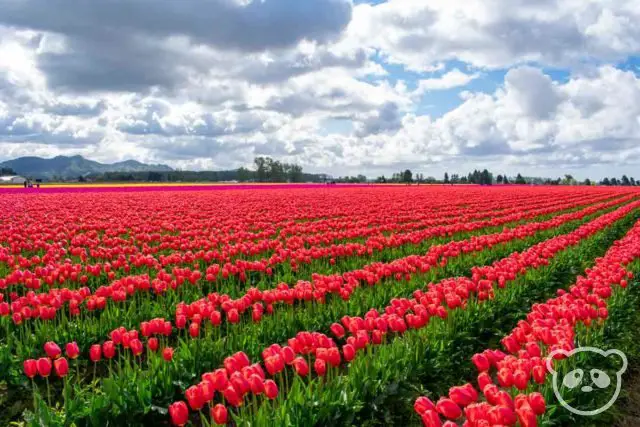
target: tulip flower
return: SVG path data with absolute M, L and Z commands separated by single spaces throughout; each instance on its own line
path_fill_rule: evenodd
M 107 359 L 111 359 L 116 356 L 115 355 L 116 351 L 115 344 L 113 341 L 109 340 L 109 341 L 104 342 L 102 346 L 102 352 L 105 358 Z M 98 350 L 94 350 L 94 351 L 96 353 L 96 357 L 98 353 L 99 354 Z
M 438 413 L 451 420 L 454 420 L 458 418 L 463 414 L 460 408 L 453 400 L 446 398 L 441 398 L 436 404 L 436 409 Z
M 102 347 L 98 344 L 96 344 L 91 346 L 89 351 L 90 359 L 93 363 L 98 363 L 101 359 Z
M 37 359 L 37 370 L 39 375 L 44 378 L 48 377 L 50 375 L 52 368 L 52 364 L 51 359 L 42 357 L 44 358 Z
M 60 348 L 55 342 L 50 341 L 44 344 L 44 348 L 45 352 L 50 359 L 54 360 L 59 357 L 62 353 L 61 349 Z
M 264 384 L 265 392 L 266 397 L 272 400 L 276 398 L 278 394 L 278 388 L 275 382 L 271 380 L 266 380 Z
M 56 359 L 54 362 L 54 366 L 56 374 L 59 377 L 64 377 L 68 375 L 69 368 L 67 360 L 63 357 L 62 358 Z
M 216 404 L 215 406 L 211 408 L 210 413 L 213 420 L 215 424 L 220 425 L 226 425 L 228 418 L 228 413 L 227 409 L 224 405 L 220 404 Z
M 29 378 L 32 379 L 38 374 L 38 370 L 37 361 L 33 359 L 28 359 L 23 362 L 23 366 L 25 375 Z
M 543 415 L 546 410 L 546 405 L 544 397 L 539 392 L 533 392 L 528 397 L 528 401 L 532 409 L 536 415 Z
M 67 344 L 66 345 L 66 355 L 69 359 L 74 360 L 79 356 L 80 352 L 78 344 L 76 342 L 72 342 Z
M 169 407 L 169 412 L 173 425 L 178 426 L 183 426 L 188 423 L 189 417 L 189 410 L 185 402 L 181 401 L 173 403 Z
M 422 396 L 417 399 L 416 400 L 414 404 L 414 410 L 420 415 L 424 414 L 427 411 L 431 410 L 432 411 L 436 411 L 436 406 L 429 398 Z
M 174 352 L 173 348 L 169 347 L 165 347 L 163 351 L 162 356 L 165 361 L 168 362 L 172 361 L 174 353 Z

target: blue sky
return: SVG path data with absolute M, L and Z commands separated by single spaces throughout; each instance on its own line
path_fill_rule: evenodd
M 159 3 L 151 15 L 146 0 L 131 0 L 125 4 L 105 1 L 87 8 L 69 0 L 3 2 L 0 18 L 0 161 L 25 155 L 80 155 L 106 162 L 134 159 L 188 169 L 226 169 L 251 165 L 255 155 L 269 155 L 302 165 L 306 170 L 342 175 L 362 173 L 375 176 L 407 168 L 437 176 L 446 171 L 463 173 L 481 167 L 512 174 L 554 176 L 562 172 L 598 179 L 608 174 L 633 174 L 640 164 L 640 37 L 640 7 L 633 7 L 633 0 L 611 3 L 589 0 L 583 2 L 496 0 L 490 4 L 481 0 L 391 0 L 387 1 L 311 0 L 295 4 L 288 0 L 240 1 L 214 0 Z

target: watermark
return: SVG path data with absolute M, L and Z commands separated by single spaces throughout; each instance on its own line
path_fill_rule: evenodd
M 551 353 L 547 359 L 547 367 L 553 376 L 553 388 L 555 396 L 563 407 L 575 414 L 583 416 L 592 416 L 600 414 L 609 409 L 615 402 L 620 394 L 622 383 L 622 376 L 627 368 L 628 362 L 625 354 L 617 349 L 613 349 L 605 351 L 594 347 L 580 347 L 570 351 L 560 350 L 556 350 Z M 610 378 L 608 374 L 596 367 L 591 367 L 577 368 L 564 375 L 561 382 L 562 388 L 560 388 L 558 372 L 553 368 L 552 363 L 553 357 L 560 354 L 568 358 L 574 357 L 575 355 L 584 352 L 593 353 L 601 356 L 605 358 L 616 357 L 620 359 L 621 366 L 616 373 L 616 379 Z M 606 404 L 602 405 L 597 408 L 587 408 L 579 409 L 574 407 L 564 399 L 562 391 L 567 389 L 571 392 L 593 393 L 598 392 L 608 392 L 611 396 Z

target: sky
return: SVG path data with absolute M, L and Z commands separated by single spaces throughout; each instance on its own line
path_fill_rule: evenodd
M 90 3 L 67 0 L 0 0 L 0 161 L 27 155 L 47 157 L 78 154 L 104 163 L 130 159 L 194 170 L 228 169 L 251 165 L 255 156 L 268 156 L 302 165 L 306 171 L 373 177 L 406 169 L 432 177 L 486 167 L 496 173 L 557 177 L 569 172 L 579 179 L 640 174 L 640 24 L 640 0 L 399 0 L 377 1 L 329 0 L 108 0 Z

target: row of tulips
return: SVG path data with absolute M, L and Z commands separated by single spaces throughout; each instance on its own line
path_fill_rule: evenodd
M 335 295 L 345 300 L 349 299 L 355 290 L 363 285 L 371 287 L 383 283 L 385 279 L 408 280 L 412 274 L 424 273 L 436 266 L 445 266 L 448 259 L 464 254 L 483 250 L 502 243 L 531 236 L 542 230 L 554 229 L 566 223 L 584 218 L 599 211 L 618 205 L 617 200 L 588 207 L 582 210 L 554 217 L 546 221 L 529 223 L 497 233 L 474 236 L 468 239 L 455 241 L 430 247 L 425 255 L 414 255 L 394 260 L 387 263 L 373 263 L 356 270 L 349 271 L 342 274 L 326 275 L 314 274 L 311 281 L 299 281 L 292 287 L 286 284 L 279 284 L 275 289 L 261 290 L 252 288 L 239 298 L 234 299 L 225 294 L 213 293 L 204 298 L 189 304 L 178 304 L 176 311 L 176 325 L 188 321 L 202 321 L 211 320 L 211 313 L 221 313 L 230 323 L 236 323 L 242 314 L 251 315 L 253 322 L 259 322 L 265 313 L 272 314 L 276 307 L 289 305 L 299 302 L 312 300 L 323 305 L 328 295 Z M 638 206 L 638 201 L 624 206 L 620 211 L 626 213 Z M 215 314 L 213 324 L 219 323 Z
M 364 244 L 354 242 L 324 247 L 317 246 L 293 248 L 289 247 L 285 248 L 276 240 L 267 241 L 274 253 L 268 258 L 259 258 L 253 261 L 237 260 L 233 264 L 228 262 L 222 265 L 212 262 L 215 258 L 212 252 L 199 251 L 195 253 L 188 251 L 184 253 L 174 250 L 169 256 L 161 255 L 158 260 L 149 254 L 129 253 L 126 257 L 122 253 L 112 262 L 88 264 L 86 258 L 75 264 L 66 262 L 60 265 L 49 264 L 46 268 L 37 267 L 32 271 L 21 267 L 16 269 L 0 280 L 0 289 L 10 287 L 37 290 L 44 284 L 50 287 L 73 283 L 86 286 L 90 282 L 92 277 L 99 277 L 104 273 L 109 281 L 119 276 L 118 272 L 129 273 L 133 270 L 147 269 L 151 272 L 158 270 L 160 276 L 169 276 L 165 281 L 160 278 L 153 288 L 156 293 L 161 293 L 170 287 L 185 281 L 199 280 L 203 275 L 197 270 L 193 272 L 189 269 L 172 268 L 173 277 L 165 271 L 166 267 L 176 264 L 188 266 L 202 261 L 207 265 L 205 279 L 210 282 L 236 276 L 243 282 L 251 272 L 260 272 L 268 276 L 272 275 L 275 266 L 289 262 L 295 269 L 298 264 L 310 263 L 314 260 L 326 258 L 334 259 L 366 254 L 381 251 L 388 247 L 397 247 L 411 243 L 416 244 L 430 238 L 443 236 L 463 230 L 470 231 L 484 227 L 493 226 L 554 212 L 558 209 L 575 206 L 564 202 L 540 200 L 528 206 L 525 217 L 523 208 L 512 208 L 505 212 L 493 211 L 493 219 L 461 226 L 475 219 L 485 218 L 491 214 L 491 210 L 467 215 L 446 216 L 433 220 L 424 226 L 426 230 L 403 233 L 394 233 L 389 236 L 377 235 L 367 240 Z M 14 263 L 19 265 L 27 261 L 18 258 Z M 117 247 L 124 250 L 122 246 Z
M 449 311 L 465 307 L 468 299 L 474 296 L 479 302 L 493 297 L 494 288 L 502 288 L 529 269 L 544 265 L 559 252 L 578 243 L 624 217 L 640 206 L 639 201 L 611 213 L 603 216 L 566 235 L 560 236 L 541 243 L 521 253 L 515 253 L 489 267 L 474 270 L 471 278 L 457 278 L 444 280 L 438 284 L 429 284 L 426 292 L 416 291 L 413 299 L 394 299 L 381 314 L 375 309 L 368 311 L 364 318 L 344 316 L 339 323 L 334 323 L 331 327 L 332 334 L 345 342 L 341 351 L 332 339 L 320 333 L 300 332 L 283 347 L 273 344 L 264 350 L 262 355 L 264 367 L 272 377 L 282 372 L 287 366 L 291 366 L 298 375 L 305 376 L 309 374 L 309 363 L 313 359 L 313 369 L 318 376 L 325 376 L 328 366 L 338 367 L 344 362 L 349 363 L 359 354 L 365 354 L 369 345 L 380 345 L 387 341 L 387 336 L 400 336 L 408 329 L 420 329 L 426 327 L 431 317 L 446 318 Z M 239 353 L 225 360 L 224 366 L 210 374 L 222 376 L 242 374 L 242 368 L 249 365 L 248 357 L 245 364 L 239 365 L 232 362 L 238 357 L 247 358 L 243 353 Z M 193 410 L 198 410 L 213 399 L 202 399 L 199 390 L 209 386 L 204 374 L 202 382 L 188 390 L 187 398 Z M 250 387 L 235 387 L 235 391 L 239 398 L 229 403 L 236 407 L 242 405 L 242 397 L 262 394 L 261 389 L 254 390 Z M 235 386 L 226 382 L 217 382 L 210 385 L 214 391 L 220 391 L 226 397 L 225 391 Z M 188 397 L 197 396 L 195 402 Z
M 131 331 L 121 330 L 124 328 L 119 328 L 119 330 L 114 331 L 110 334 L 112 339 L 102 344 L 103 348 L 105 345 L 112 350 L 115 342 L 115 348 L 118 349 L 118 354 L 122 353 L 125 355 L 129 354 L 130 350 L 129 342 L 132 340 L 137 339 L 139 335 L 137 331 Z M 161 331 L 161 335 L 166 333 L 163 331 L 170 331 L 172 327 L 169 322 L 156 319 L 155 321 L 149 322 L 144 322 L 141 326 L 141 335 L 148 338 L 149 344 L 149 348 L 150 352 L 155 351 L 155 337 L 150 336 Z M 189 333 L 194 337 L 199 336 L 198 328 L 189 327 Z M 322 369 L 321 362 L 313 363 L 314 369 Z M 305 369 L 302 362 L 298 361 L 296 363 L 303 372 Z M 112 352 L 110 357 L 105 357 L 111 361 L 114 356 Z M 483 250 L 484 248 L 478 246 L 477 250 Z M 113 375 L 114 373 L 109 370 L 108 374 Z M 560 225 L 559 230 L 566 226 Z M 476 259 L 471 261 L 477 262 L 479 260 Z M 196 352 L 199 347 L 196 346 Z M 182 350 L 186 350 L 186 348 L 182 348 Z M 518 235 L 517 232 L 514 237 Z M 161 366 L 159 369 L 163 369 Z M 153 324 L 156 326 L 151 326 Z M 161 341 L 161 346 L 163 345 Z M 197 353 L 195 357 L 197 358 Z
M 478 371 L 477 383 L 478 393 L 472 384 L 451 388 L 448 395 L 440 398 L 436 404 L 425 395 L 415 401 L 416 412 L 421 416 L 425 426 L 438 427 L 443 425 L 442 418 L 461 422 L 465 426 L 514 425 L 518 422 L 523 426 L 537 426 L 537 417 L 545 414 L 545 401 L 543 395 L 537 391 L 524 395 L 525 390 L 541 389 L 548 380 L 553 368 L 576 347 L 576 332 L 580 326 L 600 325 L 609 318 L 608 301 L 616 288 L 626 289 L 634 274 L 625 267 L 640 258 L 640 221 L 629 232 L 625 238 L 615 243 L 593 268 L 586 271 L 567 292 L 559 291 L 557 297 L 533 306 L 531 312 L 501 341 L 504 351 L 488 349 L 473 356 L 472 361 Z
M 31 319 L 53 320 L 60 309 L 68 302 L 70 316 L 78 316 L 83 309 L 90 311 L 104 310 L 108 301 L 123 302 L 137 292 L 150 292 L 160 294 L 187 284 L 196 285 L 203 275 L 199 270 L 182 269 L 174 268 L 172 274 L 160 270 L 153 281 L 147 274 L 122 278 L 107 286 L 102 286 L 92 293 L 86 286 L 75 291 L 67 288 L 52 289 L 48 292 L 37 294 L 29 291 L 25 297 L 19 297 L 15 294 L 10 295 L 12 304 L 0 301 L 0 316 L 12 315 L 14 323 L 18 324 Z M 626 196 L 622 198 L 591 206 L 580 211 L 559 216 L 554 224 L 553 220 L 545 222 L 545 227 L 553 227 L 560 221 L 566 221 L 590 214 L 600 209 L 604 209 L 629 200 L 633 196 Z M 235 305 L 246 300 L 245 296 L 259 292 L 253 288 L 241 298 L 232 301 L 229 295 L 215 293 L 208 295 L 207 300 L 231 301 Z M 532 218 L 550 212 L 551 208 L 530 211 L 526 215 L 520 213 L 517 219 Z M 307 281 L 299 281 L 291 292 L 311 286 L 317 288 L 316 279 L 321 276 L 316 274 L 310 286 Z M 462 225 L 465 231 L 481 230 L 490 224 L 485 222 Z M 266 298 L 264 302 L 268 312 L 272 293 L 280 293 L 283 287 L 279 285 L 273 292 L 265 291 Z M 491 226 L 513 221 L 512 216 L 491 220 Z M 219 272 L 219 266 L 215 264 L 207 269 L 206 276 L 215 275 Z M 427 233 L 445 235 L 453 231 L 437 229 Z M 434 251 L 459 250 L 448 246 L 436 246 Z M 323 299 L 325 292 L 316 292 L 315 299 Z M 388 247 L 394 247 L 405 243 L 389 242 Z M 423 258 L 431 259 L 439 255 L 430 253 Z M 247 307 L 233 307 L 241 314 Z M 360 271 L 364 272 L 371 267 L 366 266 Z M 420 241 L 427 240 L 426 234 Z M 342 287 L 339 292 L 346 293 Z M 306 295 L 308 289 L 303 289 Z
M 21 243 L 33 250 L 29 243 L 35 240 L 34 244 L 47 254 L 43 256 L 35 255 L 29 258 L 22 256 L 23 247 L 16 241 L 15 230 L 10 241 L 12 250 L 0 248 L 0 266 L 4 263 L 15 268 L 6 278 L 0 280 L 0 287 L 21 284 L 30 289 L 38 289 L 42 284 L 51 286 L 69 283 L 87 284 L 92 276 L 99 276 L 104 272 L 110 280 L 120 271 L 125 273 L 133 268 L 148 267 L 165 267 L 177 264 L 192 264 L 198 260 L 210 265 L 214 261 L 224 265 L 223 270 L 228 274 L 238 270 L 235 274 L 242 273 L 245 261 L 241 260 L 235 266 L 229 263 L 239 255 L 251 258 L 266 252 L 277 252 L 269 260 L 270 267 L 289 258 L 293 255 L 302 262 L 306 257 L 297 253 L 307 245 L 313 247 L 327 245 L 342 237 L 348 242 L 372 235 L 378 235 L 385 231 L 399 232 L 452 223 L 460 217 L 469 216 L 464 212 L 469 208 L 472 213 L 467 220 L 489 217 L 491 211 L 477 212 L 480 200 L 477 205 L 472 204 L 464 208 L 428 209 L 428 219 L 411 223 L 386 223 L 381 227 L 371 227 L 370 220 L 360 227 L 348 227 L 346 232 L 340 232 L 335 236 L 322 236 L 323 241 L 305 240 L 300 236 L 285 241 L 279 240 L 278 225 L 283 226 L 279 232 L 287 235 L 293 231 L 284 224 L 274 224 L 271 231 L 261 236 L 235 229 L 228 230 L 229 244 L 214 250 L 210 246 L 215 237 L 210 235 L 198 239 L 194 233 L 184 232 L 189 240 L 175 241 L 181 237 L 171 233 L 137 234 L 131 240 L 103 235 L 101 240 L 98 231 L 92 230 L 86 234 L 66 236 L 70 244 L 66 247 L 54 243 L 49 248 L 44 236 L 39 239 L 31 231 Z M 50 252 L 58 255 L 75 257 L 80 263 L 56 263 Z M 504 207 L 513 206 L 513 200 L 498 204 L 494 207 L 496 215 Z M 545 200 L 532 201 L 524 199 L 521 203 L 535 206 Z M 504 215 L 522 210 L 513 208 L 505 210 Z M 151 242 L 161 239 L 154 246 Z M 108 260 L 103 265 L 99 260 Z M 60 238 L 63 231 L 55 237 Z

